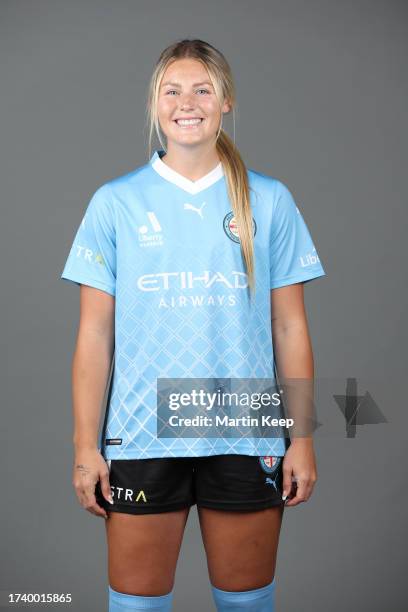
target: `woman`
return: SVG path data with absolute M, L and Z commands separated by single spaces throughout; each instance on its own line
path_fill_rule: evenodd
M 285 437 L 199 436 L 165 438 L 159 435 L 162 422 L 157 413 L 159 381 L 170 379 L 224 381 L 246 378 L 274 379 L 274 362 L 280 378 L 313 379 L 313 359 L 303 300 L 303 283 L 325 274 L 304 221 L 287 187 L 280 180 L 246 169 L 239 152 L 222 127 L 223 115 L 234 110 L 235 94 L 230 67 L 221 52 L 202 40 L 181 40 L 163 50 L 151 79 L 148 102 L 151 147 L 154 130 L 162 144 L 146 164 L 101 186 L 92 197 L 61 276 L 80 285 L 80 324 L 73 364 L 74 450 L 73 482 L 80 504 L 95 515 L 105 517 L 108 548 L 110 612 L 152 609 L 171 610 L 176 564 L 190 505 L 197 506 L 216 610 L 249 610 L 263 612 L 273 610 L 276 557 L 284 504 L 291 507 L 309 498 L 317 476 L 311 436 L 297 437 L 287 444 Z M 106 414 L 99 441 L 97 432 L 102 401 L 114 353 L 115 358 Z

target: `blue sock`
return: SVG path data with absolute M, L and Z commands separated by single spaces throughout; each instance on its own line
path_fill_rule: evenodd
M 238 592 L 220 590 L 212 585 L 213 596 L 218 612 L 233 612 L 237 611 L 256 612 L 274 612 L 274 608 L 275 578 L 271 583 L 263 587 L 253 590 Z
M 173 590 L 168 594 L 160 596 L 140 596 L 121 593 L 114 590 L 109 586 L 108 592 L 109 594 L 109 612 L 121 612 L 153 610 L 157 612 L 171 612 L 172 608 Z

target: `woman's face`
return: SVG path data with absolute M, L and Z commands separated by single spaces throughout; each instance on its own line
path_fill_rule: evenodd
M 221 110 L 207 70 L 200 61 L 189 58 L 176 60 L 167 67 L 161 82 L 158 99 L 158 117 L 161 128 L 167 138 L 167 148 L 173 144 L 180 146 L 194 146 L 214 143 L 221 119 L 221 112 L 229 112 L 230 106 L 226 101 Z M 184 124 L 182 120 L 193 120 Z

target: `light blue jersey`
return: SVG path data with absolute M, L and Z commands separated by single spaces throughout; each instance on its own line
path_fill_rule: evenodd
M 274 360 L 271 327 L 270 289 L 307 281 L 325 274 L 307 226 L 288 188 L 281 181 L 248 169 L 253 219 L 256 292 L 255 299 L 250 301 L 237 230 L 228 195 L 222 163 L 197 181 L 191 181 L 169 167 L 162 159 L 164 151 L 155 151 L 148 163 L 101 186 L 93 195 L 78 229 L 61 278 L 94 287 L 115 296 L 115 356 L 112 385 L 99 444 L 107 459 L 203 456 L 219 454 L 285 455 L 285 438 L 184 438 L 166 439 L 157 437 L 157 378 L 274 378 Z

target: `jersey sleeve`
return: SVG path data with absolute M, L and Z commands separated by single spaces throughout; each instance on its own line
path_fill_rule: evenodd
M 278 181 L 278 185 L 272 215 L 270 242 L 270 289 L 301 282 L 306 282 L 326 274 L 324 270 L 310 233 L 301 213 L 290 191 L 282 182 Z
M 114 216 L 107 186 L 102 186 L 92 196 L 76 234 L 60 278 L 67 281 L 73 282 L 78 285 L 83 284 L 97 288 L 115 296 L 116 288 L 116 237 Z

